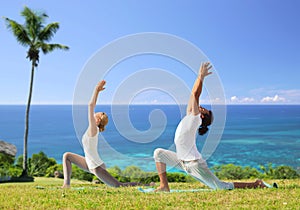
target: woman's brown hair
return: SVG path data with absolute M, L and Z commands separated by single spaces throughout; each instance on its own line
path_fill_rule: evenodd
M 105 127 L 108 123 L 108 119 L 107 115 L 105 115 L 101 117 L 101 120 L 98 126 L 99 130 L 99 132 L 103 132 L 105 129 Z

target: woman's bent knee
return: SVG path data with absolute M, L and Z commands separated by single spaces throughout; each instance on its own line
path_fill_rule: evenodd
M 63 155 L 63 161 L 70 159 L 68 158 L 73 154 L 71 152 L 65 152 Z

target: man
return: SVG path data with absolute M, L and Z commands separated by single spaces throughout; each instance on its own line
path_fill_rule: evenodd
M 160 180 L 160 185 L 155 191 L 165 191 L 169 192 L 170 190 L 168 183 L 166 169 L 166 165 L 172 166 L 184 171 L 196 179 L 213 189 L 249 188 L 266 187 L 261 180 L 256 180 L 255 182 L 247 183 L 224 182 L 219 180 L 209 169 L 206 162 L 202 157 L 196 146 L 196 134 L 198 129 L 198 135 L 204 135 L 208 130 L 208 126 L 213 122 L 213 115 L 211 111 L 204 108 L 199 105 L 199 99 L 202 92 L 203 83 L 206 76 L 210 75 L 213 72 L 208 72 L 212 67 L 209 61 L 201 64 L 198 75 L 195 81 L 188 104 L 185 117 L 181 121 L 176 129 L 174 142 L 176 146 L 176 154 L 175 152 L 159 148 L 154 151 L 154 157 Z

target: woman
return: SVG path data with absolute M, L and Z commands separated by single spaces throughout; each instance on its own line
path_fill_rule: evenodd
M 160 180 L 160 185 L 155 191 L 170 191 L 167 178 L 166 169 L 166 165 L 172 166 L 184 171 L 196 179 L 213 189 L 222 189 L 247 188 L 266 187 L 261 180 L 251 183 L 229 183 L 220 181 L 209 169 L 205 160 L 203 159 L 196 146 L 196 134 L 198 129 L 198 135 L 204 135 L 208 130 L 208 126 L 213 122 L 213 116 L 212 112 L 199 106 L 199 98 L 201 94 L 204 78 L 213 72 L 209 72 L 212 66 L 207 62 L 201 65 L 198 76 L 194 84 L 187 108 L 185 117 L 181 121 L 176 129 L 174 142 L 176 146 L 176 154 L 175 152 L 159 148 L 154 151 L 154 157 Z
M 103 132 L 108 122 L 108 116 L 103 112 L 94 112 L 96 105 L 98 94 L 105 89 L 106 82 L 102 79 L 96 86 L 93 94 L 88 106 L 88 119 L 89 125 L 85 133 L 82 138 L 82 142 L 85 155 L 85 157 L 69 152 L 64 153 L 63 158 L 64 183 L 62 188 L 70 188 L 70 183 L 72 168 L 72 163 L 84 170 L 94 174 L 103 182 L 107 185 L 112 187 L 129 186 L 135 186 L 140 184 L 138 183 L 122 183 L 117 180 L 109 174 L 104 163 L 99 156 L 97 149 L 98 141 L 98 136 L 99 132 Z

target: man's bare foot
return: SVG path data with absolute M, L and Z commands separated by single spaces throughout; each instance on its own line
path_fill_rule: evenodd
M 263 182 L 262 180 L 256 180 L 255 183 L 256 184 L 258 188 L 266 188 L 267 187 Z
M 170 192 L 170 191 L 169 187 L 159 187 L 153 192 Z
M 65 189 L 69 189 L 70 187 L 70 185 L 65 184 L 60 188 Z

